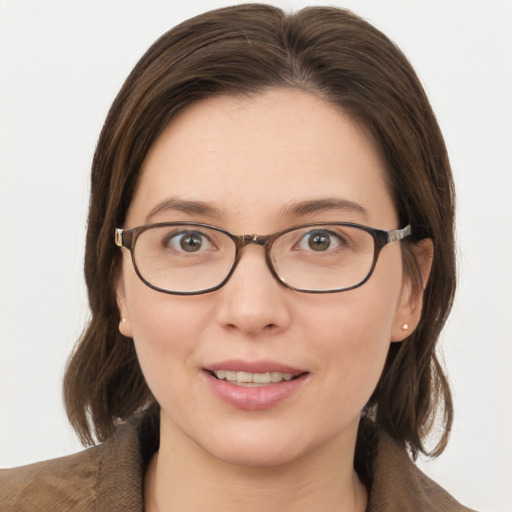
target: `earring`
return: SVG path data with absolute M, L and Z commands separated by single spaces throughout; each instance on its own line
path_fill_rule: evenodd
M 409 328 L 408 324 L 406 323 L 404 323 L 401 327 L 401 328 L 403 331 L 407 331 Z
M 121 320 L 122 323 L 126 322 L 126 320 L 127 319 L 123 318 Z

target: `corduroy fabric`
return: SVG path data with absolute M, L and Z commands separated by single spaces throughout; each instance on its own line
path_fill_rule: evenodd
M 158 443 L 158 422 L 148 416 L 141 416 L 126 424 L 119 426 L 113 435 L 104 443 L 72 455 L 16 468 L 0 471 L 0 512 L 70 512 L 143 512 L 143 482 L 145 470 L 150 457 L 156 451 Z
M 7 470 L 0 471 L 0 512 L 144 512 L 143 488 L 145 471 L 150 458 L 158 446 L 158 420 L 149 416 L 141 416 L 128 423 L 120 426 L 106 442 L 73 455 Z M 370 490 L 367 512 L 471 512 L 418 469 L 405 452 L 388 436 L 380 434 L 377 451 L 373 465 L 373 482 Z
M 373 482 L 369 497 L 367 512 L 475 512 L 458 502 L 446 491 L 423 473 L 411 460 L 404 449 L 400 448 L 393 439 L 385 434 L 380 434 L 376 457 L 373 463 Z

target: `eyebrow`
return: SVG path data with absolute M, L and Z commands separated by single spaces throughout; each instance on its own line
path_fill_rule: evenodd
M 298 202 L 284 207 L 280 213 L 280 218 L 303 217 L 316 213 L 331 211 L 340 211 L 346 213 L 355 213 L 361 215 L 366 221 L 368 218 L 368 211 L 361 205 L 352 201 L 334 198 L 323 198 L 325 199 L 311 200 Z M 150 223 L 151 219 L 159 212 L 171 210 L 193 215 L 199 215 L 217 219 L 224 216 L 222 210 L 208 202 L 187 200 L 172 197 L 157 204 L 149 213 L 146 218 L 146 223 Z
M 352 201 L 334 198 L 326 198 L 323 199 L 304 201 L 292 204 L 284 208 L 281 214 L 282 217 L 301 217 L 316 213 L 330 211 L 332 210 L 347 213 L 355 213 L 361 216 L 366 220 L 369 218 L 368 211 L 360 204 Z
M 146 218 L 146 223 L 150 223 L 151 219 L 158 213 L 169 210 L 182 212 L 188 214 L 200 215 L 215 218 L 219 218 L 223 216 L 223 214 L 221 210 L 209 203 L 200 201 L 185 200 L 174 197 L 172 197 L 157 204 L 149 213 Z

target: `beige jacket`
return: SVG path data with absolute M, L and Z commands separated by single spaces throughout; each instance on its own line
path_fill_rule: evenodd
M 104 443 L 73 455 L 7 470 L 0 471 L 0 512 L 143 512 L 143 485 L 145 469 L 151 456 L 157 448 L 158 426 L 150 417 L 143 417 L 122 426 Z M 472 512 L 467 508 L 461 505 L 417 468 L 405 452 L 389 437 L 382 435 L 378 443 L 377 454 L 373 463 L 374 477 L 369 493 L 368 512 Z

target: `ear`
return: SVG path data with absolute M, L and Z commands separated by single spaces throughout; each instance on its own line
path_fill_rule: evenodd
M 127 306 L 125 291 L 125 287 L 123 278 L 121 270 L 116 280 L 115 288 L 117 305 L 120 317 L 119 328 L 120 333 L 124 336 L 130 338 L 133 336 L 131 324 Z
M 400 297 L 392 328 L 391 339 L 392 342 L 400 342 L 407 338 L 416 328 L 421 318 L 424 290 L 428 281 L 432 264 L 434 251 L 433 243 L 431 239 L 424 239 L 411 246 L 412 254 L 408 256 L 415 259 L 415 265 L 409 265 L 409 269 L 405 269 Z M 419 276 L 414 275 L 416 266 L 419 272 Z M 417 282 L 419 277 L 422 282 Z

